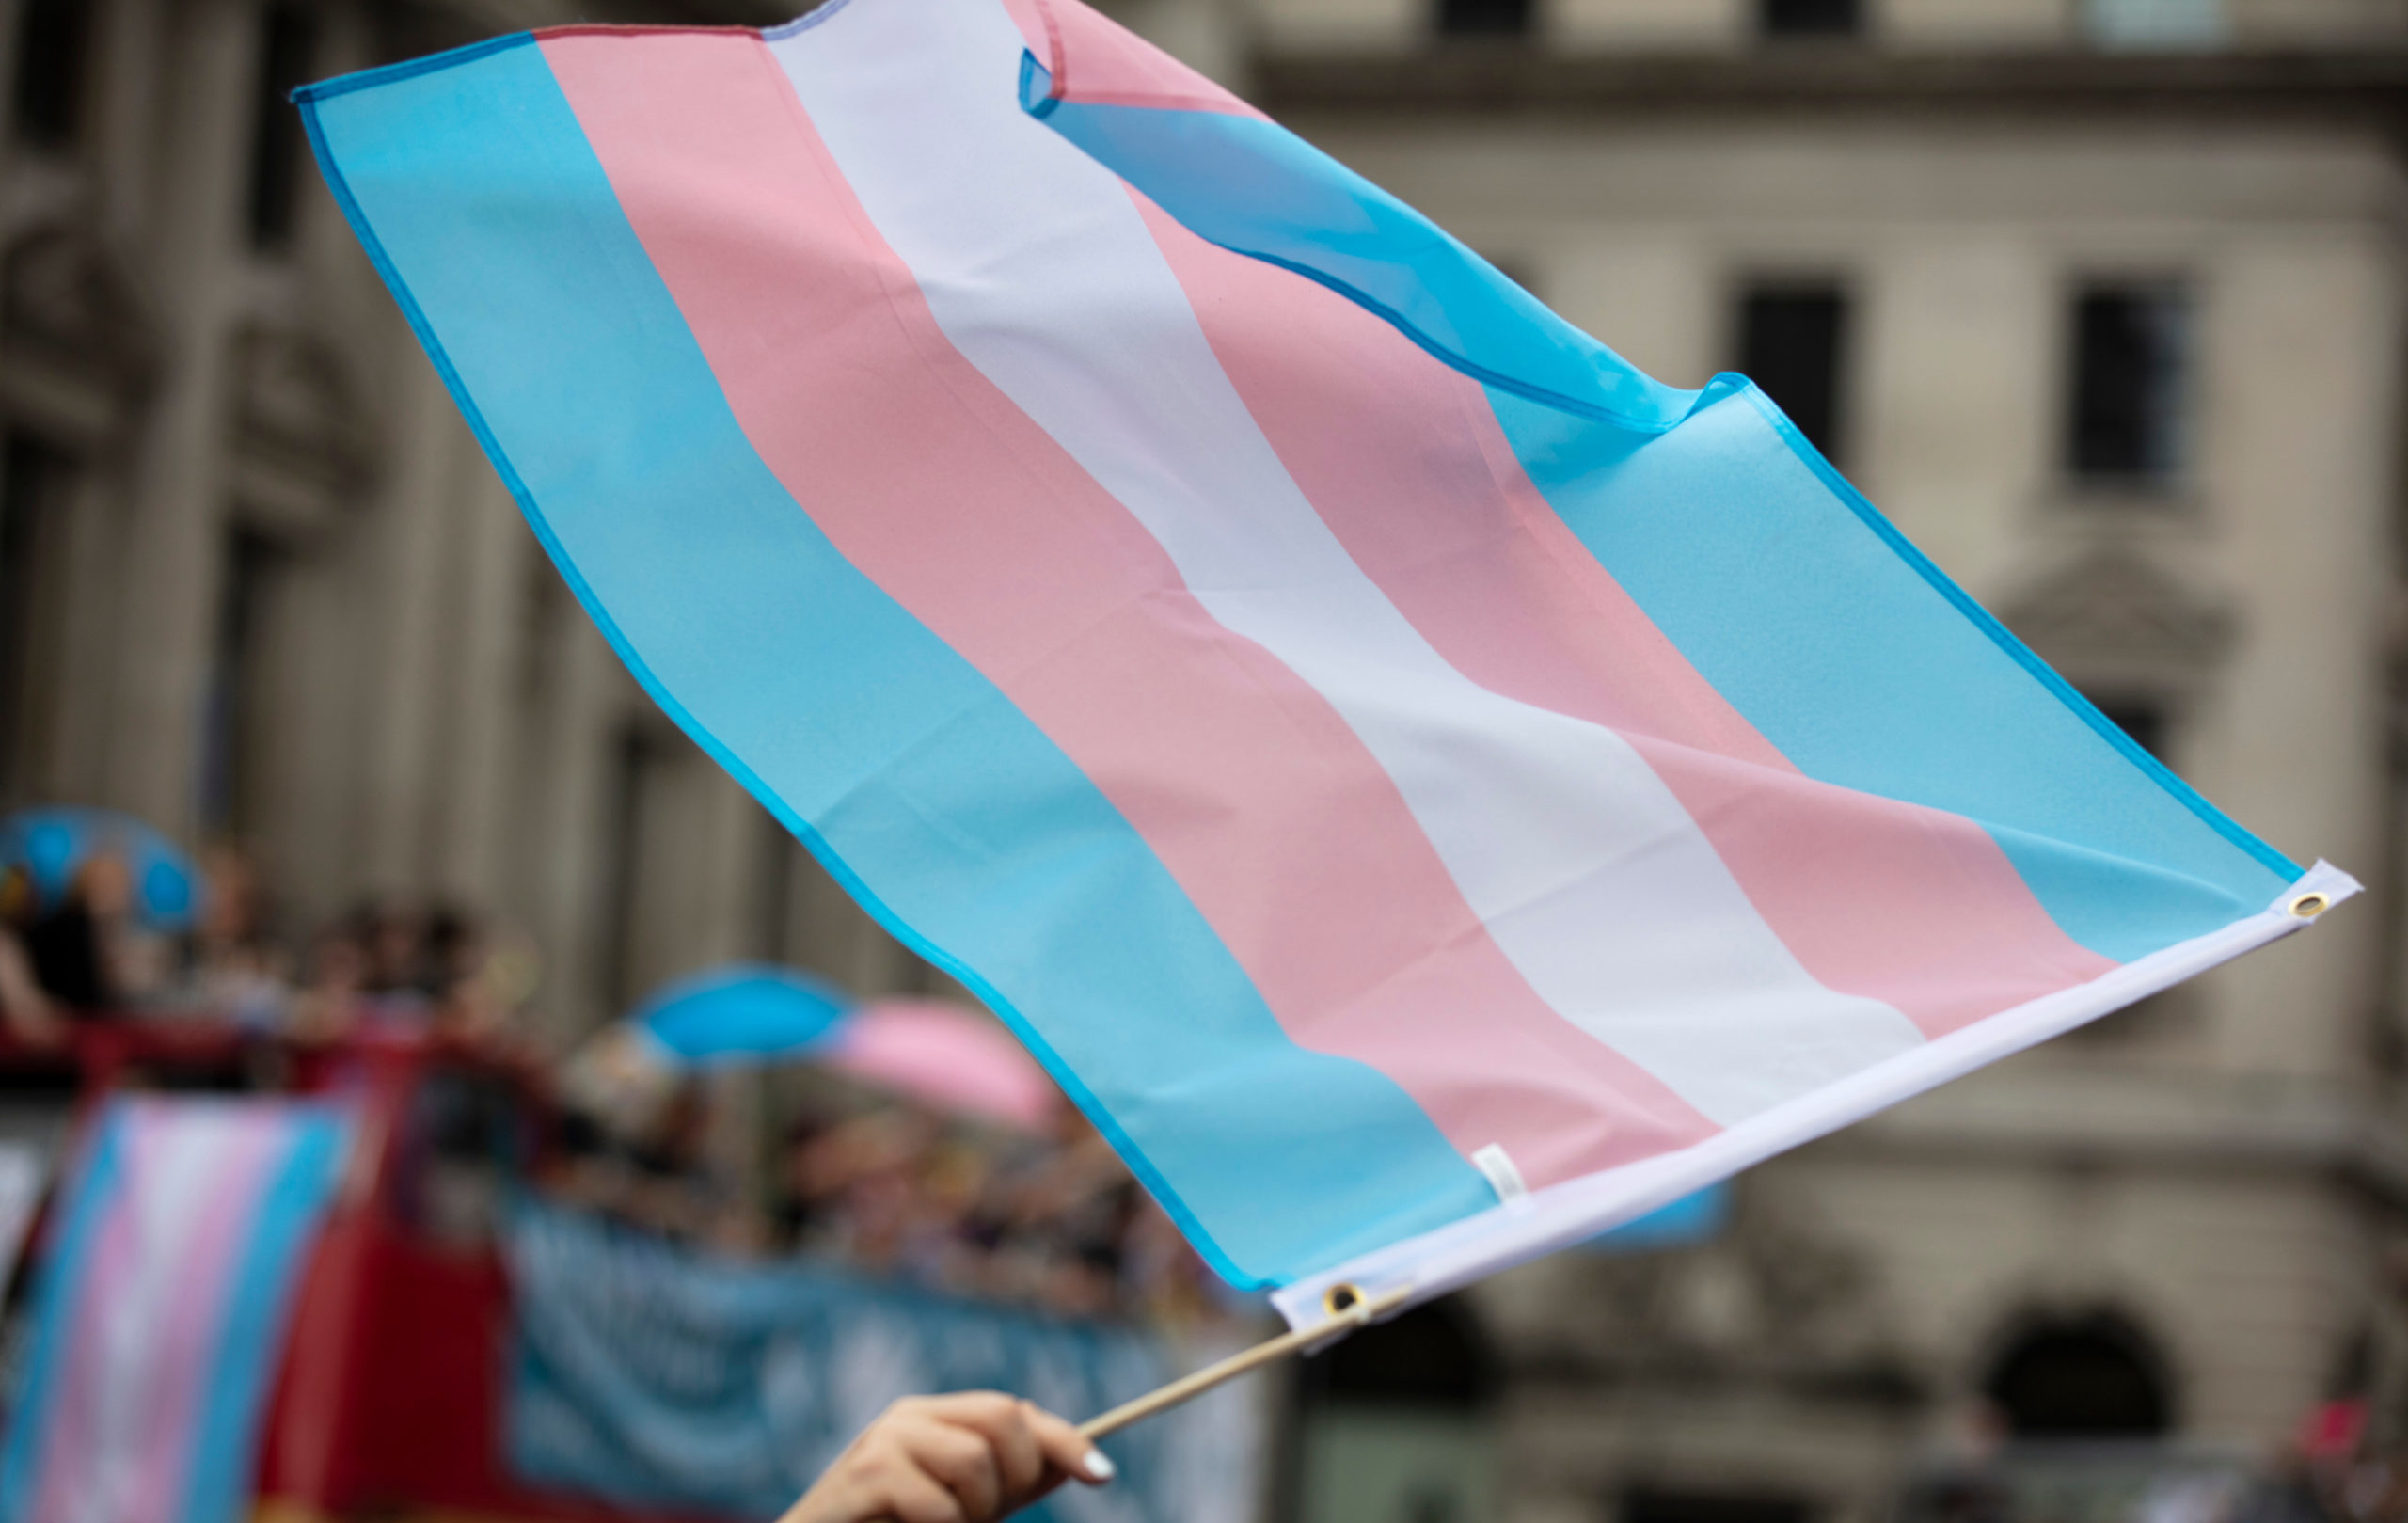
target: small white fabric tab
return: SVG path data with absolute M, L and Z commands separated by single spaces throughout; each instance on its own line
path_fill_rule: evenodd
M 1503 1203 L 1510 1203 L 1525 1198 L 1529 1193 L 1526 1182 L 1508 1152 L 1501 1145 L 1492 1143 L 1476 1150 L 1469 1159 L 1484 1175 Z

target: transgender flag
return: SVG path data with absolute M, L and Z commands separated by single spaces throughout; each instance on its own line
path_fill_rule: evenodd
M 236 1523 L 248 1515 L 261 1418 L 280 1355 L 295 1286 L 336 1184 L 349 1130 L 342 1112 L 325 1104 L 259 1100 L 118 1099 L 102 1113 L 80 1169 L 62 1197 L 60 1220 L 39 1291 L 36 1337 L 0 1460 L 0 1518 L 9 1523 Z
M 1433 225 L 1072 0 L 842 0 L 774 31 L 562 27 L 303 90 L 312 139 L 341 203 L 559 566 L 650 691 L 904 939 L 981 993 L 1047 1063 L 1221 1271 L 1306 1318 L 1334 1280 L 1426 1294 L 1599 1230 L 2290 930 L 2355 885 L 2328 868 L 2303 875 L 2133 746 L 1900 538 L 1744 379 L 1668 389 L 1562 322 Z

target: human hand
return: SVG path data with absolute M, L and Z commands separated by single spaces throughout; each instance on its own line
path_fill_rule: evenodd
M 780 1523 L 989 1523 L 1047 1494 L 1069 1477 L 1100 1486 L 1115 1473 L 1111 1462 L 1069 1422 L 1028 1403 L 992 1391 L 898 1400 L 869 1425 L 782 1518 Z

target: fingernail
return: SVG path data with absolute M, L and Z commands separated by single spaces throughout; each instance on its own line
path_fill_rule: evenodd
M 1090 1449 L 1082 1463 L 1087 1477 L 1098 1483 L 1108 1482 L 1117 1474 L 1117 1467 L 1112 1461 L 1098 1449 Z

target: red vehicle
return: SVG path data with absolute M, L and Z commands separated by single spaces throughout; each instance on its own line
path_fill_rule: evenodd
M 281 1523 L 354 1518 L 491 1523 L 506 1520 L 680 1520 L 528 1488 L 511 1480 L 501 1458 L 501 1421 L 510 1304 L 494 1227 L 506 1193 L 532 1176 L 555 1139 L 554 1112 L 532 1067 L 456 1041 L 375 1035 L 318 1046 L 252 1036 L 214 1022 L 80 1022 L 64 1048 L 34 1048 L 0 1037 L 0 1107 L 20 1132 L 47 1133 L 56 1151 L 98 1102 L 116 1088 L 353 1095 L 361 1126 L 344 1182 L 303 1281 L 264 1426 L 256 1515 Z

